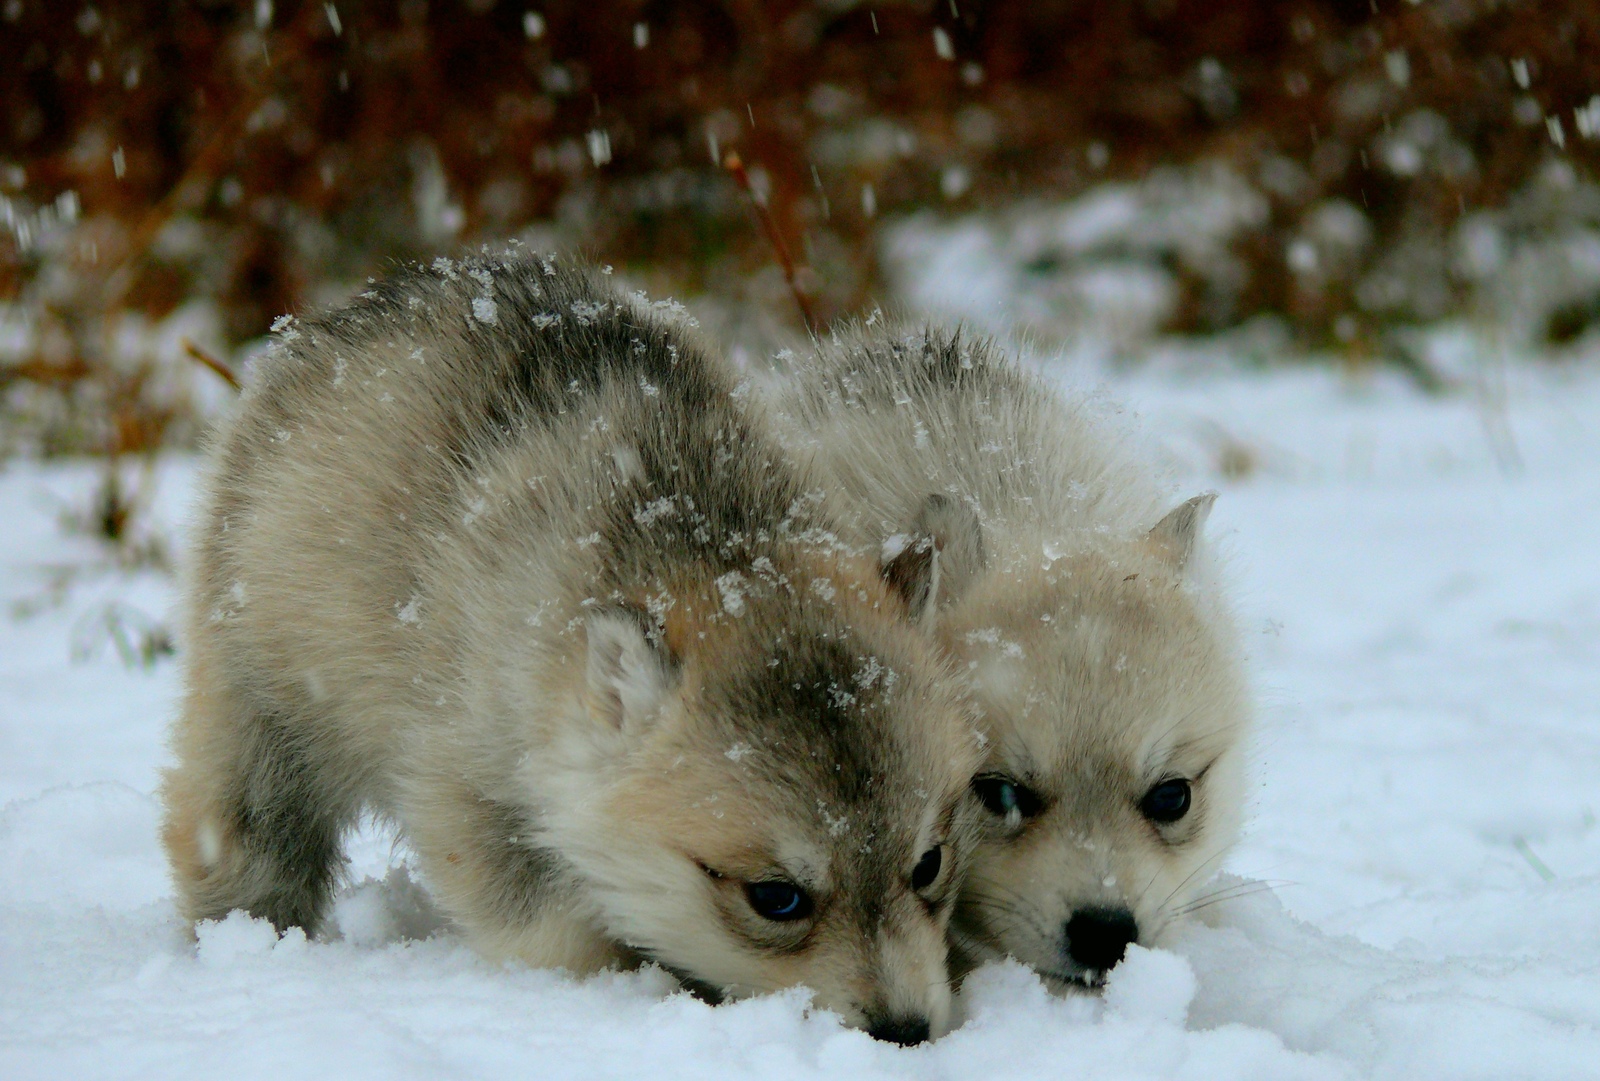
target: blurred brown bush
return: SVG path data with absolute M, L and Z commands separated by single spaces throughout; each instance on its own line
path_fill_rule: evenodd
M 1200 267 L 1174 266 L 1183 293 L 1167 329 L 1198 332 L 1277 312 L 1310 341 L 1358 338 L 1376 321 L 1438 319 L 1459 307 L 1471 282 L 1439 264 L 1464 213 L 1509 206 L 1550 163 L 1589 178 L 1600 144 L 1600 7 L 1591 0 L 1021 0 L 854 3 L 850 0 L 513 2 L 498 0 L 186 0 L 0 1 L 0 293 L 29 318 L 26 343 L 0 366 L 0 392 L 26 386 L 30 408 L 54 400 L 54 446 L 132 450 L 187 436 L 182 406 L 149 390 L 176 354 L 128 361 L 125 314 L 158 321 L 192 300 L 211 302 L 216 350 L 263 334 L 277 313 L 328 301 L 387 263 L 519 234 L 535 243 L 582 247 L 657 287 L 722 295 L 796 321 L 747 198 L 719 162 L 735 149 L 801 268 L 800 282 L 823 321 L 857 310 L 882 287 L 878 234 L 882 222 L 920 207 L 954 215 L 1071 198 L 1106 180 L 1145 177 L 1153 168 L 1220 159 L 1260 192 L 1267 210 L 1227 242 L 1238 269 L 1224 289 Z M 1551 317 L 1550 334 L 1577 332 L 1592 314 L 1581 297 Z

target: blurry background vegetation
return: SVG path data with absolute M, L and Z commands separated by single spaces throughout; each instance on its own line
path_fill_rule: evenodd
M 1427 388 L 1449 381 L 1414 331 L 1453 323 L 1491 327 L 1501 343 L 1553 357 L 1581 354 L 1600 329 L 1600 5 L 1590 0 L 738 0 L 672 3 L 655 0 L 0 0 L 0 452 L 127 454 L 191 441 L 223 384 L 190 355 L 238 366 L 280 313 L 334 303 L 389 265 L 506 239 L 587 252 L 648 289 L 693 301 L 716 334 L 761 350 L 803 333 L 777 250 L 790 252 L 799 288 L 820 325 L 879 303 L 923 307 L 1069 348 L 1075 341 L 1133 358 L 1147 342 L 1205 335 L 1239 343 L 1238 352 L 1400 365 Z M 747 184 L 725 166 L 731 152 L 745 163 Z

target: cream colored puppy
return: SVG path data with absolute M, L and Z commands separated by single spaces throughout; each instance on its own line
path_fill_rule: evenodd
M 1021 959 L 1061 985 L 1095 986 L 1133 942 L 1152 943 L 1198 896 L 1236 835 L 1243 795 L 1243 758 L 1251 711 L 1236 632 L 1197 547 L 1212 494 L 1171 506 L 1149 469 L 1122 450 L 1114 428 L 1081 401 L 1066 400 L 983 343 L 949 332 L 900 328 L 839 338 L 805 361 L 775 394 L 791 451 L 831 480 L 834 513 L 858 543 L 882 542 L 889 572 L 916 564 L 925 610 L 945 651 L 967 673 L 989 735 L 988 759 L 973 788 L 988 812 L 987 834 L 962 893 L 951 936 L 963 966 L 1006 954 Z

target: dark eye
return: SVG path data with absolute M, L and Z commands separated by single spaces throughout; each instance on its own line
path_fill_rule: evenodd
M 1140 802 L 1140 810 L 1151 821 L 1162 824 L 1175 822 L 1185 816 L 1191 806 L 1191 787 L 1189 781 L 1182 779 L 1174 779 L 1159 783 L 1150 789 Z
M 942 864 L 942 845 L 935 845 L 925 852 L 913 870 L 911 877 L 911 884 L 914 890 L 920 892 L 929 888 L 938 879 Z
M 1038 814 L 1042 807 L 1042 801 L 1033 791 L 1002 775 L 988 775 L 976 778 L 972 783 L 973 790 L 983 804 L 991 813 L 1001 817 L 1008 817 L 1014 812 L 1023 818 L 1030 818 Z
M 813 910 L 811 898 L 803 889 L 791 883 L 776 880 L 747 883 L 746 888 L 747 898 L 752 908 L 764 918 L 778 922 L 788 922 L 806 918 Z

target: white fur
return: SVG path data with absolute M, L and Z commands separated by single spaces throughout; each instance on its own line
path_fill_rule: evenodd
M 1061 395 L 981 342 L 954 332 L 901 328 L 839 337 L 821 347 L 772 393 L 791 453 L 830 480 L 831 508 L 854 544 L 883 544 L 886 560 L 898 554 L 937 496 L 944 531 L 960 538 L 963 507 L 982 543 L 950 544 L 940 553 L 945 585 L 938 602 L 937 638 L 968 678 L 987 725 L 991 748 L 985 770 L 1023 780 L 1043 798 L 1046 809 L 1035 818 L 990 816 L 989 838 L 974 862 L 953 932 L 957 954 L 967 962 L 1010 953 L 1069 986 L 1099 978 L 1070 957 L 1064 925 L 1085 907 L 1126 908 L 1137 918 L 1140 943 L 1154 940 L 1198 897 L 1236 835 L 1243 796 L 1243 746 L 1252 712 L 1235 631 L 1214 566 L 1199 538 L 1212 495 L 1177 503 L 1162 472 L 1137 450 L 1125 422 L 1101 400 Z M 1183 821 L 1158 829 L 1137 809 L 1148 788 L 1173 777 L 1193 780 L 1193 808 Z

